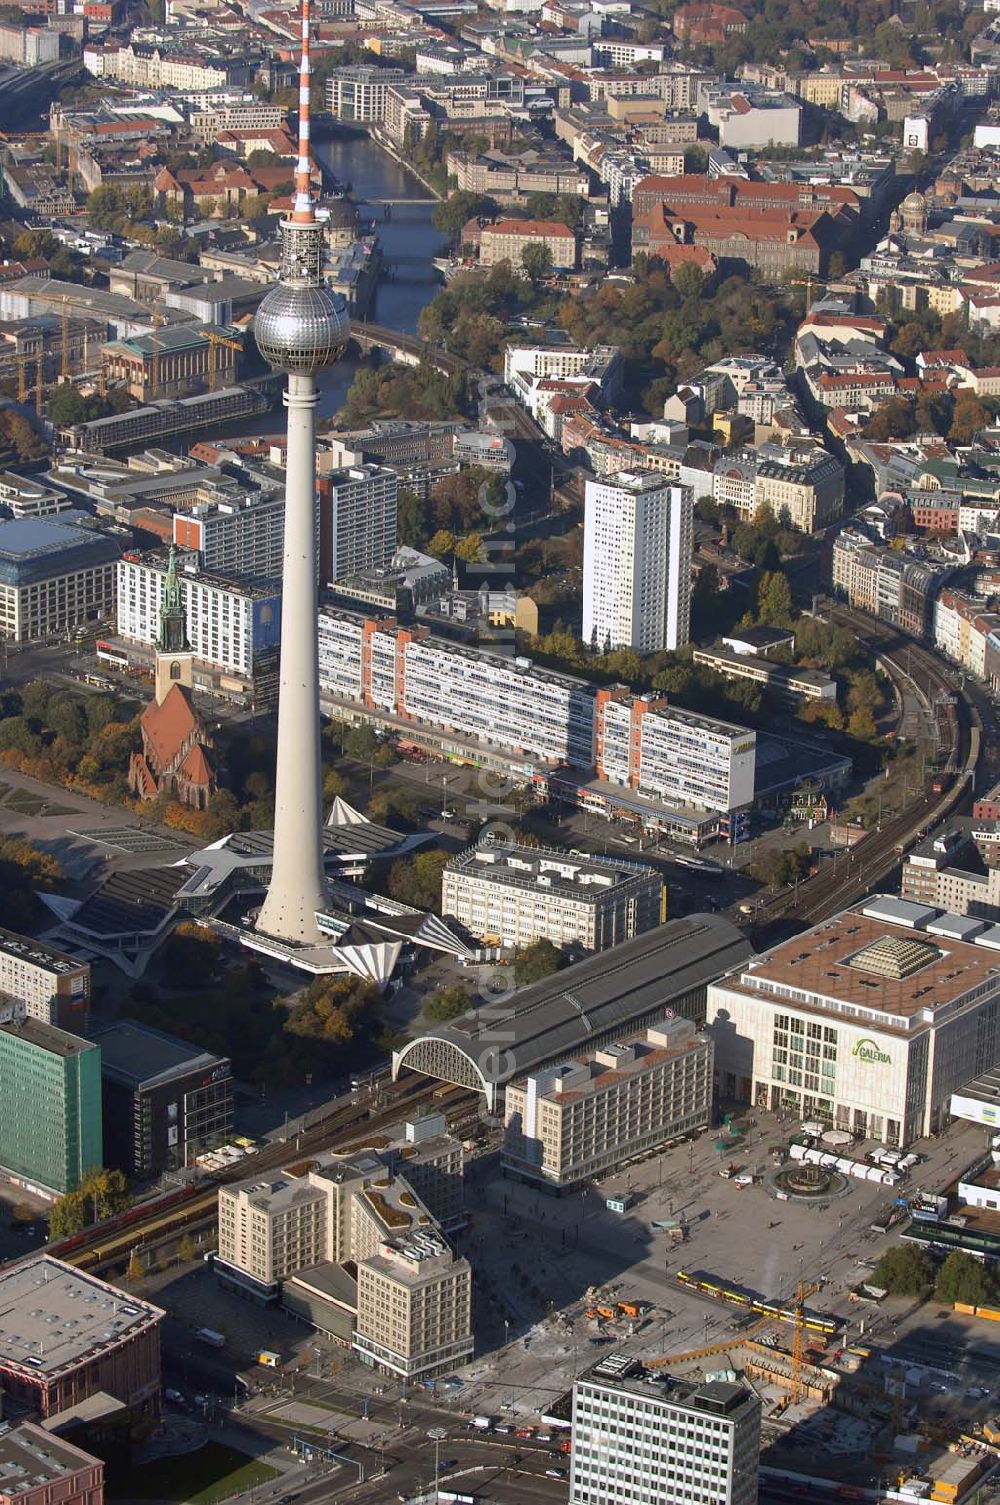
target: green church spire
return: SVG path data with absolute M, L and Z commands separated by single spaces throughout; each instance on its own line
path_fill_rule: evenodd
M 176 548 L 171 544 L 161 603 L 157 648 L 160 653 L 183 653 L 191 651 L 186 631 L 186 625 L 181 588 L 176 569 Z

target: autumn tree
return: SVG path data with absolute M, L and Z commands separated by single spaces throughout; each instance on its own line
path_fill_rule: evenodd
M 308 987 L 302 1002 L 292 1012 L 284 1027 L 289 1033 L 330 1044 L 345 1046 L 357 1043 L 360 1037 L 371 1034 L 381 1015 L 382 999 L 377 986 L 358 977 L 320 977 Z
M 964 393 L 956 399 L 948 435 L 951 442 L 961 445 L 967 445 L 972 443 L 977 432 L 991 423 L 992 416 L 988 408 L 972 394 Z
M 892 397 L 883 401 L 869 418 L 864 430 L 864 438 L 878 442 L 910 437 L 916 430 L 916 420 L 912 406 L 905 398 Z

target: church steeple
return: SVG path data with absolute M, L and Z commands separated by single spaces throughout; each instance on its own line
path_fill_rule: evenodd
M 168 557 L 168 564 L 161 603 L 157 648 L 160 653 L 184 653 L 190 651 L 186 630 L 186 624 L 181 587 L 176 570 L 176 548 L 171 544 Z
M 156 640 L 155 691 L 156 704 L 161 704 L 174 684 L 190 691 L 193 684 L 193 654 L 187 635 L 182 589 L 176 568 L 176 550 L 171 544 L 161 600 L 158 635 Z

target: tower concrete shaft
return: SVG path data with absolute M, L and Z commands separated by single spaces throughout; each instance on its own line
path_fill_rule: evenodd
M 291 942 L 308 943 L 321 940 L 315 912 L 325 907 L 322 843 L 322 782 L 320 744 L 317 612 L 317 572 L 315 465 L 315 425 L 316 383 L 313 375 L 289 374 L 285 401 L 287 414 L 286 500 L 284 529 L 278 731 L 273 864 L 270 886 L 256 925 L 262 932 Z
M 287 443 L 274 849 L 271 882 L 256 925 L 263 933 L 291 943 L 310 944 L 322 939 L 315 913 L 324 907 L 317 612 L 316 470 L 315 441 L 316 372 L 333 363 L 342 352 L 350 327 L 345 302 L 330 291 L 323 280 L 323 221 L 317 216 L 310 189 L 310 0 L 301 0 L 302 55 L 300 65 L 299 149 L 293 210 L 281 226 L 282 252 L 279 279 L 260 304 L 253 324 L 258 348 L 270 365 L 286 373 Z

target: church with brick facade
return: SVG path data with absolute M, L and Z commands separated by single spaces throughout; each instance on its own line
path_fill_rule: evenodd
M 163 793 L 197 810 L 206 809 L 217 786 L 211 739 L 191 698 L 193 655 L 187 638 L 181 587 L 176 571 L 173 548 L 165 579 L 156 654 L 154 698 L 139 717 L 143 751 L 132 754 L 129 771 L 129 786 L 140 800 L 154 799 Z

